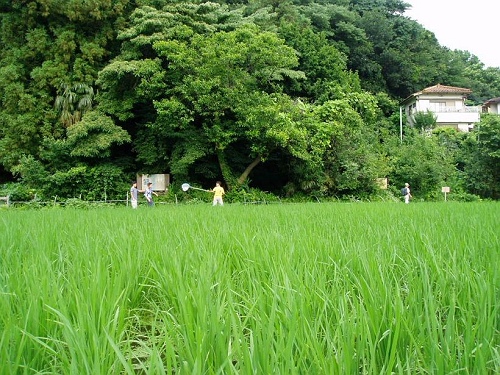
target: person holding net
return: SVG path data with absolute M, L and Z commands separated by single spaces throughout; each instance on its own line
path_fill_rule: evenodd
M 221 182 L 217 180 L 216 185 L 213 189 L 209 190 L 214 193 L 213 202 L 213 206 L 219 205 L 223 206 L 223 198 L 222 198 L 225 193 L 224 189 L 221 185 Z
M 214 193 L 213 202 L 213 206 L 219 205 L 223 206 L 223 198 L 222 198 L 225 193 L 225 189 L 221 186 L 221 182 L 217 180 L 216 185 L 213 189 L 208 190 L 195 187 L 192 186 L 187 183 L 183 183 L 181 186 L 183 191 L 188 191 L 189 189 L 193 189 L 208 192 Z

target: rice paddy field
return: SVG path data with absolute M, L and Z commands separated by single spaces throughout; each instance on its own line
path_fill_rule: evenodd
M 259 205 L 173 205 L 132 208 L 0 210 L 0 374 L 500 374 L 500 204 L 491 202 L 471 203 L 315 203 Z

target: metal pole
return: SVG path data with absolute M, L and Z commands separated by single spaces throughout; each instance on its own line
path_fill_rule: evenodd
M 400 140 L 401 144 L 403 140 L 403 131 L 402 114 L 402 106 L 400 106 L 400 135 Z

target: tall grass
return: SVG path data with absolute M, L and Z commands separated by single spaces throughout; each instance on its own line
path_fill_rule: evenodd
M 107 208 L 91 210 L 57 209 L 34 211 L 3 210 L 0 217 L 0 374 L 361 374 L 500 374 L 499 304 L 500 276 L 499 205 L 495 203 L 460 204 L 451 202 L 422 204 L 304 204 L 249 206 L 169 206 L 146 209 Z

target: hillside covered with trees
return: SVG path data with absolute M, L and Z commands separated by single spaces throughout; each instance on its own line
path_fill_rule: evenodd
M 285 197 L 309 196 L 366 199 L 380 194 L 376 178 L 388 178 L 393 193 L 407 180 L 420 197 L 428 199 L 440 197 L 440 186 L 450 186 L 460 199 L 500 198 L 500 116 L 482 115 L 480 124 L 471 133 L 459 133 L 452 129 L 435 129 L 432 134 L 406 126 L 402 143 L 399 136 L 399 103 L 412 93 L 438 83 L 472 89 L 469 102 L 478 105 L 500 95 L 500 68 L 488 68 L 475 56 L 466 51 L 451 50 L 439 44 L 433 33 L 403 14 L 410 4 L 399 0 L 239 0 L 216 1 L 120 0 L 0 0 L 0 184 L 20 196 L 101 198 L 122 196 L 137 173 L 170 173 L 174 187 L 187 180 L 207 187 L 220 178 L 230 192 L 261 190 Z

